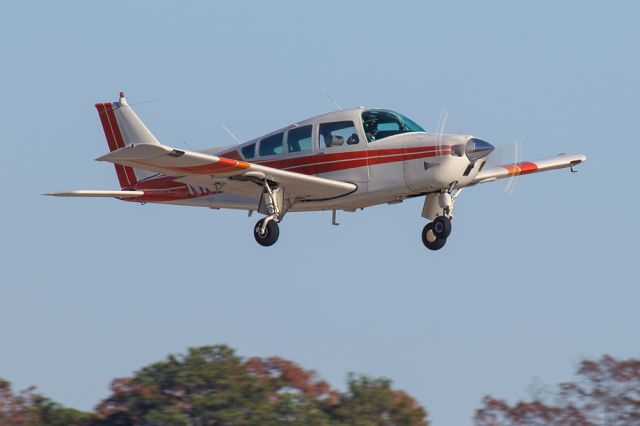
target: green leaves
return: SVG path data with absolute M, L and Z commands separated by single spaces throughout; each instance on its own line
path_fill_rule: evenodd
M 70 426 L 81 425 L 83 421 L 88 419 L 90 415 L 76 410 L 64 407 L 59 404 L 54 402 L 49 399 L 35 393 L 35 388 L 30 388 L 18 393 L 14 393 L 9 382 L 0 379 L 0 426 Z
M 93 426 L 114 424 L 117 420 L 119 425 L 231 425 L 235 426 L 252 425 L 315 425 L 320 426 L 343 425 L 427 425 L 425 411 L 411 398 L 402 392 L 394 391 L 389 380 L 349 376 L 349 392 L 340 395 L 314 373 L 303 369 L 293 362 L 276 357 L 241 359 L 229 347 L 220 345 L 188 349 L 187 355 L 171 355 L 164 361 L 147 366 L 130 378 L 115 380 L 112 385 L 112 394 L 98 406 Z
M 233 349 L 223 345 L 190 348 L 186 354 L 170 355 L 166 360 L 148 365 L 130 377 L 114 379 L 111 385 L 111 395 L 101 402 L 91 415 L 63 407 L 29 389 L 17 395 L 12 392 L 9 382 L 0 381 L 0 426 L 180 426 L 354 426 L 427 426 L 426 413 L 408 394 L 391 389 L 391 380 L 349 375 L 347 392 L 341 393 L 333 389 L 312 371 L 305 370 L 293 362 L 277 357 L 244 359 L 236 355 Z

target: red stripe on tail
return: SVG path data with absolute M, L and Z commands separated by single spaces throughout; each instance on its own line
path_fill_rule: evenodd
M 110 152 L 124 147 L 124 140 L 113 110 L 113 103 L 99 103 L 95 105 L 98 111 Z M 116 172 L 121 188 L 128 188 L 134 185 L 137 181 L 134 171 L 131 167 L 119 165 L 115 165 Z

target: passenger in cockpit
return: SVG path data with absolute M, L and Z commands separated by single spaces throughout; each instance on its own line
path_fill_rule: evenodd
M 333 135 L 329 132 L 326 133 L 322 135 L 325 143 L 326 147 L 330 147 L 337 146 L 344 144 L 344 138 L 341 136 L 337 135 Z

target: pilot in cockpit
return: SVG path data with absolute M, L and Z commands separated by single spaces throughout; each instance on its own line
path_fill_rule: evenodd
M 370 118 L 364 122 L 364 126 L 366 137 L 369 142 L 371 142 L 375 140 L 375 136 L 377 132 L 378 123 L 377 119 L 373 118 Z

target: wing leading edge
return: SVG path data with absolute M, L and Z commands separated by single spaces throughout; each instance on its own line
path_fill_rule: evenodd
M 490 182 L 500 179 L 521 175 L 548 171 L 552 170 L 577 166 L 588 159 L 584 154 L 560 154 L 556 156 L 531 162 L 521 162 L 493 167 L 482 170 L 475 178 L 471 185 Z

